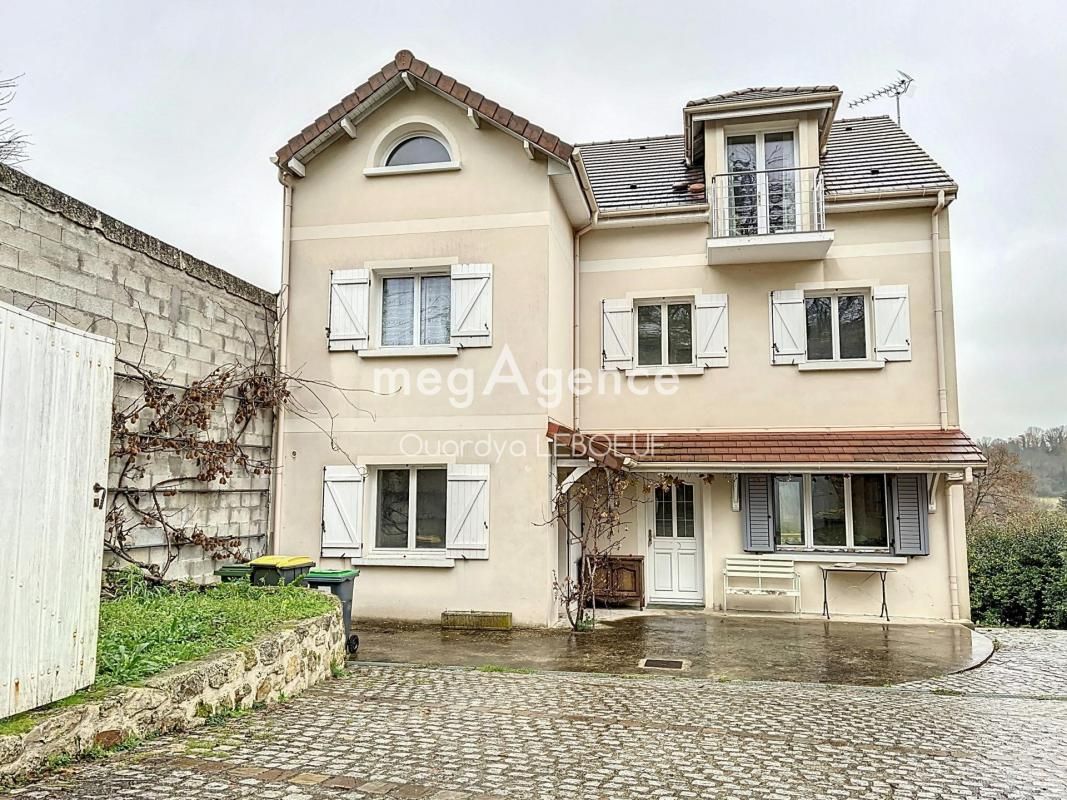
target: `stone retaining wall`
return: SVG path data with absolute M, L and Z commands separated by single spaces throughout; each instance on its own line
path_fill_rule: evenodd
M 142 686 L 118 687 L 101 698 L 42 714 L 34 728 L 20 735 L 0 735 L 0 783 L 29 775 L 57 756 L 76 756 L 97 747 L 110 748 L 132 736 L 140 738 L 199 727 L 212 715 L 277 702 L 282 697 L 291 697 L 330 677 L 333 663 L 342 663 L 345 657 L 343 625 L 339 609 L 319 617 L 290 623 L 280 630 L 264 636 L 238 650 L 223 651 L 203 660 L 182 664 L 146 679 Z

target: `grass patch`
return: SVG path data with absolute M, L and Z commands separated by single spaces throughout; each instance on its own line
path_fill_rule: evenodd
M 931 691 L 932 694 L 940 696 L 951 696 L 955 697 L 964 696 L 964 692 L 958 690 L 943 688 L 936 688 Z
M 79 705 L 89 701 L 99 699 L 106 694 L 106 689 L 94 687 L 82 691 L 34 710 L 25 712 L 0 720 L 0 736 L 7 735 L 20 735 L 28 732 L 46 717 L 59 710 Z
M 254 587 L 245 582 L 225 583 L 205 588 L 192 586 L 158 588 L 130 580 L 122 597 L 101 603 L 96 690 L 136 682 L 179 663 L 198 659 L 220 649 L 235 648 L 252 640 L 281 622 L 315 617 L 328 612 L 335 606 L 330 596 L 298 586 Z

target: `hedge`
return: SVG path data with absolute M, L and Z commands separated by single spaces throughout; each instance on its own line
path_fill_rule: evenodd
M 1003 523 L 980 523 L 968 531 L 972 617 L 980 625 L 1013 626 L 1067 629 L 1067 513 L 1056 510 L 1043 510 L 1015 517 Z

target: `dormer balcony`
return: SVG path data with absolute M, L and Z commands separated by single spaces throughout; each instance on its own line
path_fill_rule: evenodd
M 736 171 L 714 175 L 709 185 L 710 231 L 707 246 L 709 265 L 817 260 L 824 258 L 833 241 L 833 231 L 825 227 L 825 193 L 821 168 L 816 166 Z

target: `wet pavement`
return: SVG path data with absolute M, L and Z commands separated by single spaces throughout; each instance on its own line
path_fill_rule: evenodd
M 567 673 L 499 674 L 469 669 L 351 664 L 348 673 L 280 706 L 183 735 L 166 737 L 105 761 L 85 763 L 20 791 L 23 800 L 184 800 L 188 798 L 282 800 L 741 800 L 1060 800 L 1067 797 L 1067 699 L 1041 699 L 1045 683 L 1032 687 L 1033 695 L 951 694 L 936 690 L 721 681 L 698 678 Z M 1067 632 L 1037 638 L 1020 631 L 1013 645 L 995 653 L 989 663 L 956 677 L 961 687 L 989 688 L 983 670 L 1000 677 L 1022 667 L 1018 690 L 1033 659 L 1061 666 Z
M 638 665 L 642 659 L 673 659 L 688 662 L 684 675 L 725 680 L 783 681 L 878 686 L 929 679 L 966 669 L 984 661 L 993 648 L 990 639 L 959 625 L 915 625 L 800 619 L 773 619 L 674 611 L 666 613 L 637 615 L 600 623 L 594 633 L 575 633 L 565 630 L 516 630 L 509 632 L 442 631 L 439 627 L 355 621 L 360 638 L 359 662 L 426 664 L 620 674 L 649 674 Z

